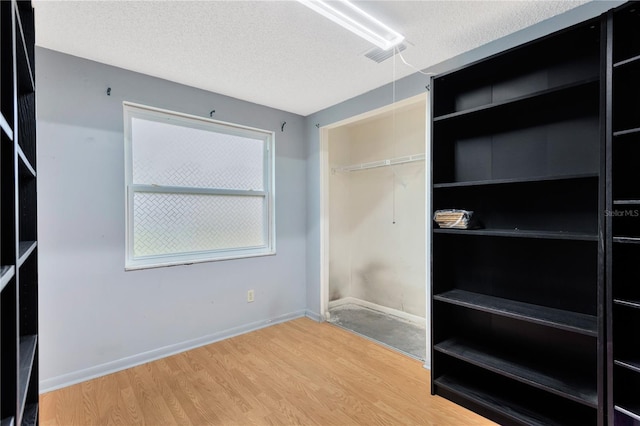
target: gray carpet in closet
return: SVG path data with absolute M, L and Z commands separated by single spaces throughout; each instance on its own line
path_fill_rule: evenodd
M 329 322 L 336 325 L 349 330 L 390 347 L 424 362 L 426 353 L 426 323 L 419 325 L 391 315 L 353 304 L 346 304 L 329 309 L 330 317 Z

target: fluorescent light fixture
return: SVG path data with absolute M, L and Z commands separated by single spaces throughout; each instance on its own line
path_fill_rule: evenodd
M 403 36 L 350 2 L 346 0 L 335 0 L 331 1 L 317 0 L 298 0 L 299 2 L 357 35 L 363 38 L 384 50 L 388 50 L 404 41 L 404 36 Z

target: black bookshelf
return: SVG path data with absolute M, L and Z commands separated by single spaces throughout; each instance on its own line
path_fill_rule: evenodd
M 637 167 L 640 156 L 640 81 L 638 77 L 640 70 L 640 2 L 630 2 L 608 13 L 607 18 L 610 31 L 607 47 L 607 64 L 606 71 L 609 78 L 607 108 L 611 112 L 606 129 L 608 194 L 606 211 L 607 247 L 607 349 L 608 420 L 610 424 L 623 426 L 640 425 L 640 399 L 637 394 L 640 387 L 640 347 L 637 343 L 637 330 L 640 325 L 640 272 L 636 266 L 640 255 L 640 188 L 637 184 Z
M 604 17 L 593 19 L 469 65 L 432 78 L 432 209 L 470 209 L 479 225 L 477 229 L 440 229 L 434 222 L 432 236 L 432 391 L 502 424 L 560 424 L 603 425 L 607 420 L 605 369 L 605 251 L 604 212 L 606 190 L 604 128 L 604 63 L 608 25 Z M 632 203 L 640 197 L 628 191 L 617 198 L 618 202 Z M 630 62 L 617 67 L 635 70 L 635 63 Z M 622 225 L 625 229 L 634 230 L 632 223 Z M 633 153 L 638 147 L 626 147 Z
M 501 345 L 493 345 L 488 341 L 479 342 L 469 339 L 452 338 L 438 344 L 433 348 L 437 351 L 478 366 L 495 373 L 575 401 L 594 408 L 597 406 L 597 392 L 594 380 L 588 380 L 588 375 L 581 371 L 576 372 L 564 365 L 560 366 L 557 362 L 547 362 L 534 357 L 518 348 L 509 348 L 505 350 Z
M 33 10 L 30 1 L 11 0 L 0 2 L 0 43 L 2 58 L 0 64 L 0 225 L 0 313 L 1 317 L 0 334 L 0 424 L 5 425 L 38 425 L 39 372 L 38 364 L 38 287 L 36 134 L 34 52 L 35 35 Z
M 498 375 L 490 375 L 486 369 L 471 370 L 465 369 L 466 365 L 462 364 L 453 367 L 462 368 L 467 375 L 466 380 L 460 375 L 452 376 L 444 375 L 434 380 L 434 384 L 438 387 L 441 395 L 494 419 L 497 423 L 506 425 L 519 424 L 541 426 L 575 424 L 580 425 L 593 424 L 593 409 L 571 401 L 567 403 L 561 398 L 552 394 Z M 492 383 L 488 386 L 483 384 L 480 380 L 487 380 Z M 536 400 L 537 405 L 531 403 Z

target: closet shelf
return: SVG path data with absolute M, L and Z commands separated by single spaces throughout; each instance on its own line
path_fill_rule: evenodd
M 572 232 L 554 231 L 538 231 L 524 230 L 502 229 L 478 229 L 470 230 L 434 228 L 432 232 L 442 234 L 452 234 L 471 235 L 484 236 L 507 237 L 543 239 L 556 239 L 582 241 L 598 241 L 598 236 L 594 234 Z
M 452 338 L 435 345 L 434 349 L 440 352 L 481 367 L 501 375 L 578 402 L 594 408 L 597 407 L 597 392 L 595 380 L 591 384 L 579 374 L 572 374 L 564 368 L 551 368 L 547 365 L 546 367 L 522 361 L 519 356 L 500 351 L 491 345 L 480 345 L 464 339 Z
M 621 199 L 619 200 L 614 200 L 613 203 L 615 205 L 640 205 L 640 200 L 636 199 Z
M 553 181 L 594 178 L 598 177 L 597 173 L 590 173 L 586 174 L 567 175 L 555 176 L 546 176 L 522 178 L 518 178 L 496 179 L 475 181 L 455 182 L 440 183 L 432 185 L 434 189 L 443 188 L 465 187 L 478 186 L 483 186 L 507 184 L 529 183 Z
M 13 265 L 2 265 L 0 268 L 0 292 L 5 287 L 14 276 L 15 274 L 15 269 Z
M 597 336 L 597 320 L 595 316 L 537 305 L 456 289 L 432 296 L 435 300 L 493 314 L 563 330 L 590 336 Z
M 628 359 L 630 358 L 624 358 L 622 359 L 618 359 L 614 361 L 615 364 L 624 368 L 628 369 L 637 373 L 640 373 L 640 358 Z
M 421 154 L 417 154 L 398 157 L 388 159 L 345 166 L 337 166 L 332 168 L 332 172 L 347 172 L 363 170 L 382 167 L 390 166 L 420 161 L 425 161 L 425 154 L 423 153 Z

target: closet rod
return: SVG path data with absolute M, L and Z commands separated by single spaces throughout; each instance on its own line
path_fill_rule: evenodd
M 405 156 L 397 157 L 390 159 L 381 160 L 372 162 L 362 163 L 354 165 L 333 167 L 332 170 L 334 172 L 348 172 L 368 169 L 395 165 L 420 161 L 425 161 L 425 154 L 423 153 L 421 154 L 417 154 Z

